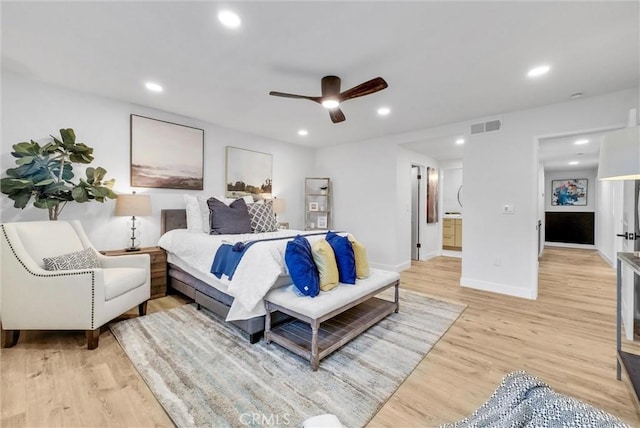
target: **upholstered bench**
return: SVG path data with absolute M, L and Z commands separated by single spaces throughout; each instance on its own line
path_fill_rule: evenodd
M 311 366 L 314 371 L 318 369 L 319 361 L 388 315 L 399 310 L 399 273 L 376 269 L 370 269 L 370 277 L 356 281 L 355 285 L 340 284 L 332 290 L 324 292 L 313 298 L 296 295 L 291 286 L 276 289 L 267 294 L 265 298 L 267 313 L 265 320 L 265 329 L 264 336 L 267 343 L 274 342 L 310 361 Z M 271 312 L 276 310 L 287 314 L 295 319 L 271 328 Z M 374 296 L 391 287 L 395 287 L 395 293 L 393 302 Z

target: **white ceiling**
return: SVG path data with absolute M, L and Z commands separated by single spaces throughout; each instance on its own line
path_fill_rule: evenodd
M 315 147 L 387 136 L 569 100 L 571 93 L 582 92 L 586 97 L 639 86 L 639 1 L 541 2 L 300 2 L 14 2 L 2 1 L 2 68 L 28 77 L 163 110 L 282 141 Z M 269 90 L 320 96 L 320 78 L 331 73 L 342 77 L 343 90 L 380 75 L 390 86 L 381 92 L 346 102 L 342 107 L 347 122 L 332 125 L 326 111 L 314 102 L 268 96 Z M 461 148 L 444 138 L 419 149 L 437 159 L 454 159 Z M 243 21 L 240 30 L 230 30 L 221 26 L 215 15 L 224 5 L 238 13 Z M 529 68 L 544 63 L 552 67 L 548 75 L 532 81 L 525 76 Z M 142 86 L 148 79 L 162 84 L 165 90 L 160 94 L 150 93 Z M 393 109 L 389 117 L 377 117 L 376 108 L 384 105 Z M 296 135 L 300 127 L 310 131 L 306 138 Z

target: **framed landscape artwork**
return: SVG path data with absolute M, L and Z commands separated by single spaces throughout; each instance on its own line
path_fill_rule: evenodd
M 551 185 L 552 195 L 551 206 L 587 206 L 587 201 L 588 179 L 564 179 L 562 180 L 552 180 Z
M 227 146 L 226 151 L 226 197 L 231 198 L 237 198 L 250 195 L 254 197 L 254 200 L 263 199 L 262 194 L 269 194 L 268 199 L 272 192 L 272 155 L 265 153 Z
M 430 167 L 427 167 L 427 177 L 426 217 L 427 223 L 437 223 L 438 219 L 438 180 L 439 176 L 438 169 Z
M 132 114 L 130 119 L 131 155 L 131 187 L 164 188 L 195 190 L 203 190 L 203 164 L 204 130 Z

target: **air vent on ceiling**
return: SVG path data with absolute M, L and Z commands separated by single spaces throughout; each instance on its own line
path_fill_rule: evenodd
M 488 132 L 495 132 L 501 129 L 501 120 L 493 120 L 489 121 L 480 123 L 472 124 L 470 134 L 476 134 Z

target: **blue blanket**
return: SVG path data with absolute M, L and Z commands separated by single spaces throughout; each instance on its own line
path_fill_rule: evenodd
M 245 252 L 255 243 L 262 242 L 280 240 L 290 240 L 295 238 L 295 236 L 285 236 L 283 237 L 269 238 L 244 242 L 238 242 L 234 244 L 222 244 L 218 249 L 216 253 L 211 267 L 210 272 L 219 279 L 224 275 L 227 275 L 228 279 L 231 280 Z M 321 232 L 305 235 L 303 236 L 308 236 L 326 234 L 326 232 Z

